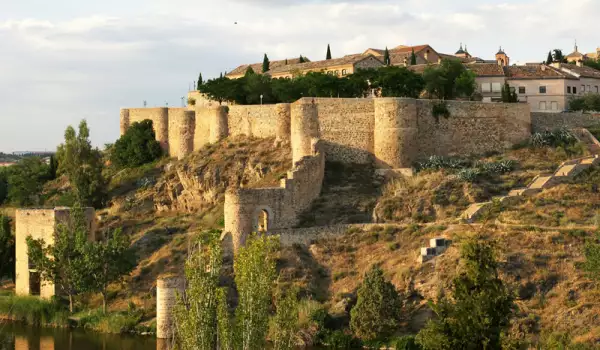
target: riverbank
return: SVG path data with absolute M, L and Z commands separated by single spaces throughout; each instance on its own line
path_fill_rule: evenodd
M 18 322 L 26 325 L 56 328 L 79 328 L 101 333 L 118 334 L 155 335 L 156 330 L 155 321 L 144 322 L 144 314 L 143 310 L 132 308 L 126 311 L 109 312 L 104 314 L 101 309 L 83 310 L 71 315 L 66 307 L 59 299 L 45 300 L 35 297 L 16 296 L 5 292 L 0 295 L 0 320 Z

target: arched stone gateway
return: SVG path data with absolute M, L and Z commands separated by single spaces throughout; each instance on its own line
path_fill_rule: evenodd
M 271 225 L 269 221 L 271 216 L 272 210 L 268 207 L 260 207 L 255 210 L 253 226 L 253 232 L 264 232 L 264 233 L 268 232 Z

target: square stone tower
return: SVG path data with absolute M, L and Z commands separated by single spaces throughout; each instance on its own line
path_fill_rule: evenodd
M 29 235 L 34 239 L 44 239 L 46 245 L 53 245 L 55 238 L 57 225 L 61 223 L 66 223 L 70 219 L 71 213 L 71 209 L 66 207 L 59 207 L 52 209 L 18 209 L 16 212 L 16 233 L 15 231 L 16 257 L 15 269 L 16 275 L 16 295 L 38 295 L 47 300 L 56 294 L 56 289 L 53 283 L 42 281 L 40 279 L 39 273 L 30 266 L 26 239 Z M 95 218 L 95 213 L 93 208 L 84 208 L 84 213 L 88 227 L 90 240 L 95 240 L 96 227 Z

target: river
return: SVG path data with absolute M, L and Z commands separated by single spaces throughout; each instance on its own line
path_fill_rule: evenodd
M 0 350 L 157 350 L 157 340 L 152 336 L 120 335 L 104 334 L 78 329 L 62 329 L 30 327 L 19 323 L 5 322 L 0 322 Z

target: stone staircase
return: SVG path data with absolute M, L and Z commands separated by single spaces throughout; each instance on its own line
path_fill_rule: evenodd
M 553 174 L 536 176 L 527 187 L 511 190 L 507 196 L 497 197 L 494 200 L 504 204 L 516 203 L 520 198 L 532 196 L 544 190 L 565 182 L 592 166 L 600 165 L 600 142 L 585 128 L 571 130 L 578 140 L 586 145 L 593 155 L 586 157 L 563 162 Z M 479 203 L 474 203 L 463 213 L 461 218 L 470 223 L 474 222 L 490 209 L 494 201 Z

